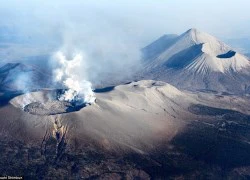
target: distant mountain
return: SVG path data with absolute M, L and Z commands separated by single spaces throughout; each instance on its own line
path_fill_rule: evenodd
M 143 48 L 144 58 L 144 70 L 139 74 L 140 78 L 147 79 L 161 80 L 172 84 L 182 89 L 195 90 L 217 91 L 231 93 L 245 93 L 250 92 L 250 62 L 247 57 L 237 52 L 229 46 L 206 33 L 201 32 L 196 29 L 191 29 L 179 36 L 171 36 L 171 38 L 161 38 L 149 45 Z
M 0 92 L 11 91 L 25 91 L 32 90 L 44 87 L 48 87 L 50 83 L 51 79 L 51 77 L 45 73 L 32 66 L 27 65 L 20 63 L 8 63 L 0 67 Z

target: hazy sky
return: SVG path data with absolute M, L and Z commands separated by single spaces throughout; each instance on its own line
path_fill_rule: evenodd
M 249 36 L 250 24 L 250 15 L 249 11 L 250 5 L 250 0 L 156 0 L 115 0 L 117 1 L 103 0 L 96 1 L 90 0 L 55 0 L 51 1 L 39 0 L 12 0 L 4 1 L 2 0 L 0 8 L 0 26 L 7 26 L 12 28 L 20 34 L 32 36 L 37 33 L 43 39 L 46 37 L 60 37 L 60 34 L 68 30 L 75 31 L 93 35 L 107 33 L 124 36 L 129 36 L 143 43 L 148 42 L 166 33 L 175 33 L 179 34 L 192 27 L 208 32 L 220 38 L 237 38 Z
M 98 84 L 109 81 L 111 76 L 119 79 L 128 78 L 141 64 L 141 53 L 140 49 L 150 43 L 164 34 L 180 34 L 194 27 L 223 39 L 247 37 L 250 29 L 250 15 L 249 10 L 250 4 L 250 0 L 118 0 L 114 1 L 108 0 L 41 0 L 1 0 L 0 11 L 0 43 L 11 41 L 15 44 L 0 46 L 0 59 L 2 62 L 30 60 L 30 56 L 46 55 L 50 56 L 58 51 L 63 52 L 67 57 L 67 59 L 72 59 L 78 53 L 84 55 L 84 66 L 82 67 L 87 77 L 84 78 Z M 50 59 L 46 57 L 41 59 L 31 58 L 33 63 L 39 63 L 39 66 L 46 64 L 45 61 L 50 63 Z

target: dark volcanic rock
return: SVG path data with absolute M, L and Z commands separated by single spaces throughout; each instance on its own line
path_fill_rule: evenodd
M 24 107 L 24 111 L 30 113 L 30 114 L 39 115 L 50 115 L 61 114 L 63 113 L 76 111 L 82 108 L 85 105 L 73 105 L 72 103 L 64 101 L 60 101 L 56 100 L 55 101 L 51 101 L 44 103 L 37 102 L 33 102 L 29 104 Z
M 10 103 L 15 106 L 15 107 L 20 108 L 26 112 L 36 115 L 52 115 L 65 113 L 69 112 L 78 111 L 82 108 L 86 106 L 86 105 L 82 99 L 80 98 L 76 100 L 71 102 L 65 101 L 61 101 L 60 102 L 59 97 L 66 91 L 62 89 L 43 89 L 38 91 L 26 93 L 27 94 L 22 94 L 13 98 Z
M 73 108 L 71 104 L 72 103 L 60 101 L 50 101 L 52 102 L 43 103 L 45 104 L 38 102 L 34 102 L 29 104 L 24 107 L 24 111 L 30 113 L 30 114 L 43 115 L 50 115 L 63 113 L 67 112 L 67 109 L 71 108 L 71 109 Z

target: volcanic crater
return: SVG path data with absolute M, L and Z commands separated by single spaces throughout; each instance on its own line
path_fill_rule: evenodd
M 86 106 L 86 104 L 82 98 L 78 97 L 73 101 L 69 102 L 67 101 L 63 101 L 59 100 L 59 97 L 67 90 L 61 89 L 44 89 L 38 91 L 26 93 L 19 96 L 17 96 L 10 101 L 11 104 L 17 108 L 19 108 L 28 113 L 35 115 L 45 116 L 48 115 L 53 115 L 78 111 L 84 107 Z

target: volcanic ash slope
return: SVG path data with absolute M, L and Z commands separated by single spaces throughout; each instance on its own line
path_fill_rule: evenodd
M 9 135 L 14 137 L 27 139 L 42 138 L 47 130 L 53 128 L 55 120 L 58 119 L 63 125 L 68 127 L 68 138 L 83 141 L 91 139 L 99 143 L 108 142 L 107 149 L 129 149 L 134 151 L 143 152 L 145 148 L 151 148 L 156 143 L 163 140 L 167 142 L 174 136 L 183 125 L 182 119 L 190 117 L 190 113 L 186 110 L 193 98 L 188 96 L 174 87 L 163 82 L 151 81 L 145 81 L 133 82 L 129 84 L 117 86 L 108 90 L 102 90 L 96 93 L 97 99 L 96 103 L 85 107 L 80 110 L 73 113 L 68 113 L 56 115 L 44 116 L 39 116 L 30 114 L 23 111 L 16 103 L 22 101 L 24 96 L 16 97 L 9 102 L 13 104 L 6 105 L 0 109 L 0 119 L 5 128 L 5 133 L 10 133 Z M 31 94 L 37 96 L 32 98 L 42 101 L 47 101 L 42 99 L 46 90 Z M 10 123 L 12 128 L 9 128 Z
M 144 69 L 140 76 L 146 79 L 153 79 L 167 82 L 179 88 L 186 89 L 194 91 L 199 90 L 214 91 L 231 93 L 242 94 L 250 92 L 250 72 L 249 74 L 250 66 L 249 58 L 235 51 L 235 50 L 216 38 L 208 34 L 195 29 L 191 29 L 179 36 L 165 35 L 143 49 L 144 57 Z
M 0 173 L 11 174 L 15 168 L 15 174 L 21 175 L 25 174 L 30 177 L 38 177 L 42 179 L 69 177 L 70 176 L 93 179 L 104 179 L 108 176 L 114 179 L 129 177 L 139 177 L 143 179 L 164 179 L 168 177 L 185 177 L 189 179 L 193 177 L 206 177 L 210 174 L 211 179 L 221 179 L 220 174 L 232 176 L 232 172 L 238 174 L 244 172 L 244 168 L 250 164 L 249 152 L 250 122 L 250 111 L 249 107 L 250 101 L 248 97 L 225 96 L 200 92 L 196 93 L 181 91 L 166 83 L 157 81 L 147 80 L 96 90 L 97 103 L 84 107 L 78 111 L 56 115 L 33 115 L 26 112 L 15 104 L 24 97 L 16 97 L 7 105 L 0 107 L 0 125 L 1 142 Z M 33 93 L 42 102 L 46 100 L 44 94 L 46 90 Z M 225 166 L 230 168 L 220 168 Z M 237 168 L 241 168 L 239 172 Z
M 239 109 L 245 113 L 248 113 L 247 106 L 248 101 L 240 99 L 232 100 L 233 98 L 227 97 L 219 98 L 214 95 L 209 95 L 201 93 L 195 94 L 181 91 L 166 83 L 157 81 L 145 80 L 144 81 L 134 82 L 108 89 L 96 93 L 97 99 L 96 103 L 85 107 L 80 110 L 75 112 L 56 115 L 44 116 L 33 115 L 25 112 L 14 104 L 10 104 L 0 108 L 0 119 L 2 126 L 2 132 L 7 136 L 22 140 L 42 140 L 46 131 L 54 131 L 55 120 L 59 120 L 63 127 L 67 127 L 67 137 L 69 142 L 73 139 L 82 142 L 92 140 L 100 145 L 104 145 L 104 149 L 115 150 L 125 150 L 143 152 L 155 147 L 160 143 L 166 143 L 172 139 L 189 121 L 197 118 L 197 115 L 193 114 L 189 111 L 189 107 L 193 104 L 201 104 L 227 108 L 236 107 L 238 111 Z M 84 147 L 84 143 L 80 143 L 80 145 Z M 36 92 L 35 94 L 43 98 Z M 12 103 L 17 101 L 11 101 Z

